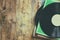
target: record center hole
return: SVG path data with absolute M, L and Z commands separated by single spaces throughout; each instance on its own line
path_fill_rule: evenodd
M 52 21 L 51 19 L 53 25 L 56 26 L 60 26 L 60 14 L 56 14 L 52 17 Z

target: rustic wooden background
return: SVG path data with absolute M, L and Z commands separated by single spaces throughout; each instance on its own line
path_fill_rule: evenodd
M 16 40 L 16 26 L 17 28 L 16 23 L 16 0 L 0 0 L 0 40 Z
M 39 8 L 40 4 L 40 0 L 17 0 L 16 3 L 17 1 L 16 6 L 16 11 L 17 23 L 17 40 L 33 40 L 32 35 L 34 27 L 34 17 L 38 8 Z M 35 40 L 36 40 L 36 39 L 35 38 Z
M 33 30 L 35 26 L 34 23 L 34 17 L 36 13 L 36 12 L 38 9 L 39 7 L 40 9 L 41 4 L 40 6 L 41 2 L 40 0 L 0 0 L 0 40 L 40 40 L 40 39 L 32 38 L 32 36 Z M 41 40 L 42 40 L 43 39 L 41 39 Z
M 0 40 L 33 40 L 32 35 L 34 27 L 34 17 L 38 8 L 39 8 L 40 4 L 40 0 L 0 0 Z

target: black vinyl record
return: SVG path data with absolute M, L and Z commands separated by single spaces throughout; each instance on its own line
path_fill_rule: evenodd
M 51 20 L 53 16 L 57 14 L 60 15 L 60 3 L 52 3 L 48 5 L 44 8 L 43 7 L 43 6 L 38 10 L 36 15 L 35 18 L 35 23 L 37 27 L 39 21 L 41 26 L 41 27 L 44 33 L 48 35 L 50 37 L 54 37 L 52 38 L 59 37 L 60 37 L 60 26 L 56 26 L 52 24 Z M 59 22 L 60 22 L 60 21 L 59 20 Z

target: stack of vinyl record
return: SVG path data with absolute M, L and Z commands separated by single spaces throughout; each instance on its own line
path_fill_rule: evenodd
M 48 1 L 50 0 L 45 0 L 47 1 L 47 5 L 46 2 L 39 8 L 36 14 L 35 18 L 35 22 L 36 28 L 35 33 L 41 35 L 49 37 L 54 38 L 60 37 L 60 2 L 57 2 L 57 0 L 54 1 L 56 2 L 53 1 L 52 3 L 52 0 Z

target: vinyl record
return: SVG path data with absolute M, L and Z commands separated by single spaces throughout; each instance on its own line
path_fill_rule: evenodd
M 56 15 L 59 15 L 60 18 L 60 3 L 55 2 L 53 3 L 52 3 L 48 5 L 44 8 L 41 7 L 37 12 L 36 16 L 35 17 L 35 23 L 37 27 L 39 21 L 41 26 L 41 27 L 44 33 L 48 35 L 50 37 L 56 38 L 54 37 L 60 37 L 60 25 L 56 24 L 58 25 L 54 25 L 54 23 L 52 23 L 53 18 L 52 20 L 52 18 Z M 56 21 L 60 20 L 58 17 L 57 19 L 59 20 L 56 20 Z M 60 22 L 60 21 L 59 21 L 59 22 Z

